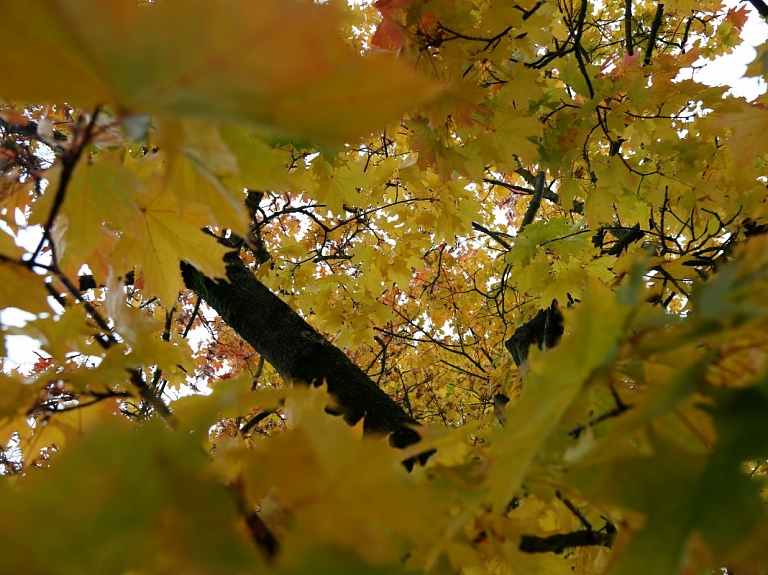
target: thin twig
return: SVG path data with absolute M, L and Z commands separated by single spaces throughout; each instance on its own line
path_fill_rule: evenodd
M 585 529 L 589 531 L 593 531 L 593 528 L 591 524 L 584 516 L 578 508 L 567 498 L 558 490 L 556 492 L 556 496 L 571 512 L 581 522 Z
M 255 373 L 252 374 L 252 382 L 251 391 L 256 391 L 258 386 L 258 379 L 261 375 L 263 370 L 265 360 L 263 356 L 259 356 L 259 358 L 256 369 Z
M 534 191 L 520 186 L 499 180 L 491 178 L 484 178 L 483 182 L 504 187 L 505 188 L 516 193 L 528 195 L 532 195 Z
M 106 339 L 97 338 L 98 343 L 105 349 L 107 349 L 118 342 L 114 336 L 112 329 L 106 319 L 100 314 L 92 303 L 84 298 L 77 288 L 69 279 L 66 275 L 59 271 L 57 266 L 52 271 L 76 300 L 84 306 L 86 312 L 105 333 L 104 336 Z
M 51 246 L 52 259 L 55 264 L 55 254 L 53 250 L 52 233 L 52 227 L 55 219 L 64 201 L 67 189 L 75 168 L 86 146 L 89 144 L 91 136 L 100 112 L 100 106 L 97 106 L 94 111 L 90 120 L 77 146 L 65 152 L 62 157 L 62 171 L 60 176 L 59 185 L 57 189 L 49 216 L 43 228 L 43 236 L 29 261 L 35 261 L 47 241 Z
M 196 302 L 192 313 L 189 322 L 188 322 L 182 335 L 183 338 L 186 339 L 198 314 L 201 303 L 201 299 L 200 296 L 197 296 Z
M 249 502 L 246 492 L 245 483 L 242 476 L 239 476 L 228 486 L 234 498 L 238 512 L 245 521 L 247 528 L 253 542 L 260 550 L 268 561 L 274 560 L 280 550 L 280 544 L 274 535 Z
M 130 375 L 130 381 L 139 392 L 143 400 L 144 400 L 156 410 L 171 427 L 177 427 L 177 420 L 169 408 L 149 387 L 144 380 L 141 369 L 137 368 L 132 370 L 127 370 Z
M 613 386 L 610 389 L 616 404 L 616 407 L 609 411 L 590 419 L 586 425 L 578 425 L 568 432 L 568 435 L 576 439 L 588 428 L 592 427 L 610 418 L 617 417 L 631 408 L 631 406 L 624 403 L 621 399 Z
M 501 236 L 500 232 L 495 232 L 486 228 L 480 224 L 476 222 L 472 222 L 472 228 L 487 235 L 493 239 L 503 247 L 507 250 L 511 249 L 510 244 L 505 241 Z
M 528 553 L 539 553 L 552 552 L 558 554 L 562 553 L 565 549 L 573 547 L 599 546 L 610 547 L 612 546 L 614 535 L 608 532 L 605 533 L 587 530 L 582 530 L 564 534 L 556 534 L 545 537 L 529 535 L 522 535 L 519 550 Z

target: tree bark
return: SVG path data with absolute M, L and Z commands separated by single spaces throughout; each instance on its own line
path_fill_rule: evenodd
M 419 435 L 408 425 L 418 425 L 390 396 L 381 389 L 339 349 L 330 343 L 283 301 L 255 278 L 252 272 L 245 267 L 237 253 L 231 252 L 225 256 L 228 281 L 212 280 L 190 265 L 182 262 L 182 274 L 186 285 L 215 309 L 226 323 L 231 327 L 277 370 L 280 375 L 293 381 L 319 385 L 325 382 L 330 393 L 338 403 L 338 410 L 348 423 L 354 424 L 364 417 L 364 432 L 376 434 L 390 434 L 390 442 L 394 447 L 402 448 L 419 441 Z

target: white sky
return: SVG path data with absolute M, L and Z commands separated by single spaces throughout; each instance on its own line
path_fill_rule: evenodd
M 693 73 L 696 80 L 709 85 L 718 86 L 728 85 L 732 87 L 730 93 L 752 100 L 766 92 L 766 82 L 761 78 L 743 78 L 747 65 L 757 56 L 754 47 L 763 44 L 768 38 L 768 25 L 750 5 L 746 6 L 751 13 L 743 31 L 744 43 L 730 54 L 719 58 L 712 62 L 700 61 L 696 66 L 706 63 L 703 68 L 698 69 Z M 724 4 L 730 7 L 736 7 L 746 3 L 735 0 L 727 0 Z

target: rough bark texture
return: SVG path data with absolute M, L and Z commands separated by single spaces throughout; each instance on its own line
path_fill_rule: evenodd
M 182 274 L 187 287 L 195 292 L 217 311 L 221 317 L 283 376 L 295 381 L 317 384 L 327 383 L 329 391 L 338 403 L 338 409 L 348 422 L 354 424 L 365 416 L 364 429 L 366 433 L 385 434 L 391 433 L 390 441 L 393 446 L 401 448 L 419 441 L 419 435 L 409 427 L 417 423 L 341 351 L 329 342 L 284 302 L 256 279 L 245 266 L 235 252 L 226 255 L 228 282 L 211 280 L 190 265 L 182 262 Z
M 528 358 L 530 345 L 536 345 L 541 349 L 548 349 L 556 346 L 564 332 L 563 317 L 559 309 L 557 300 L 553 300 L 550 307 L 539 311 L 535 317 L 518 328 L 510 338 L 504 343 L 512 355 L 515 362 L 518 367 Z

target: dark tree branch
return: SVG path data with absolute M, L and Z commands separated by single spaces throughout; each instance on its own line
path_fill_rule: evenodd
M 185 327 L 184 332 L 183 330 L 182 338 L 186 339 L 190 331 L 199 312 L 199 310 L 202 299 L 198 296 L 196 299 L 195 305 L 191 314 L 189 321 Z
M 75 168 L 85 148 L 90 142 L 93 131 L 96 125 L 96 121 L 100 113 L 100 107 L 96 107 L 78 143 L 72 148 L 62 153 L 62 169 L 58 186 L 48 218 L 43 228 L 43 237 L 29 260 L 34 262 L 47 241 L 51 247 L 52 262 L 56 264 L 55 252 L 51 234 L 54 221 L 64 201 L 67 189 Z
M 652 23 L 646 47 L 644 58 L 644 65 L 646 66 L 650 65 L 654 47 L 655 47 L 656 39 L 662 23 L 664 3 L 658 4 L 654 19 Z
M 558 490 L 556 492 L 556 496 L 582 524 L 587 531 L 593 531 L 592 525 L 575 505 Z
M 177 420 L 168 407 L 158 395 L 157 396 L 144 379 L 141 368 L 137 368 L 132 370 L 127 370 L 130 376 L 130 381 L 138 391 L 143 401 L 154 409 L 170 426 L 175 428 L 177 425 Z M 143 407 L 139 414 L 143 415 Z
M 503 239 L 501 234 L 488 229 L 481 225 L 476 222 L 472 222 L 472 228 L 487 235 L 493 239 L 503 247 L 507 250 L 511 249 L 511 245 Z
M 587 85 L 589 93 L 591 99 L 594 99 L 594 90 L 590 76 L 586 68 L 586 63 L 582 52 L 581 41 L 585 23 L 585 19 L 588 11 L 588 0 L 582 0 L 582 2 L 576 25 L 576 31 L 574 35 L 574 43 L 575 49 L 574 53 L 579 67 Z
M 746 0 L 754 7 L 761 17 L 768 19 L 768 5 L 762 0 Z
M 82 304 L 86 312 L 104 332 L 104 338 L 96 338 L 96 340 L 102 348 L 107 349 L 118 342 L 106 318 L 101 315 L 92 302 L 83 298 L 77 287 L 71 282 L 67 276 L 58 270 L 57 265 L 53 271 L 59 280 L 63 283 L 67 290 L 78 302 Z
M 515 193 L 527 195 L 533 195 L 535 191 L 524 187 L 515 185 L 510 183 L 491 178 L 484 178 L 483 182 L 503 187 Z M 545 187 L 542 195 L 543 199 L 546 199 L 555 204 L 560 204 L 560 199 L 559 195 L 548 187 Z
M 597 546 L 611 547 L 613 542 L 613 533 L 599 532 L 588 530 L 581 530 L 565 534 L 556 534 L 546 537 L 542 537 L 530 535 L 523 535 L 520 542 L 519 549 L 524 552 L 529 553 L 541 553 L 552 552 L 558 554 L 562 553 L 565 549 L 574 547 Z
M 237 253 L 231 252 L 225 256 L 228 282 L 211 280 L 189 264 L 182 263 L 182 274 L 187 287 L 194 291 L 219 313 L 222 319 L 274 367 L 281 376 L 293 381 L 319 385 L 326 383 L 329 391 L 338 403 L 337 409 L 352 425 L 364 417 L 364 432 L 376 434 L 390 434 L 390 444 L 402 448 L 419 441 L 419 436 L 411 427 L 417 423 L 340 350 L 330 343 L 283 301 L 255 278 L 252 272 L 245 267 Z
M 557 300 L 553 300 L 550 307 L 539 311 L 535 317 L 518 328 L 510 338 L 505 342 L 505 346 L 512 355 L 515 362 L 518 367 L 527 359 L 530 346 L 534 344 L 543 349 L 548 349 L 556 346 L 564 332 L 563 317 L 559 309 Z
M 600 546 L 611 547 L 616 529 L 612 523 L 607 523 L 601 531 L 594 531 L 591 524 L 576 506 L 558 490 L 555 495 L 581 522 L 586 529 L 565 534 L 557 534 L 546 537 L 527 535 L 521 536 L 520 550 L 529 553 L 553 552 L 559 554 L 569 547 Z
M 451 35 L 450 37 L 443 37 L 442 42 L 452 41 L 450 40 L 460 39 L 485 43 L 486 45 L 483 51 L 490 51 L 494 50 L 504 36 L 510 32 L 512 28 L 510 25 L 497 34 L 489 38 L 466 35 L 446 27 L 440 23 L 438 25 L 438 29 Z
M 585 430 L 598 424 L 608 419 L 619 416 L 630 409 L 631 406 L 624 403 L 619 396 L 614 387 L 611 387 L 610 389 L 616 403 L 616 407 L 607 412 L 590 419 L 586 425 L 580 424 L 568 432 L 568 435 L 577 440 Z
M 253 542 L 261 551 L 267 560 L 271 560 L 275 558 L 280 550 L 280 544 L 274 535 L 263 521 L 260 516 L 249 503 L 245 491 L 244 481 L 242 477 L 238 477 L 228 486 L 235 499 L 238 511 L 245 522 L 249 533 Z
M 625 16 L 624 20 L 625 26 L 625 40 L 627 53 L 631 56 L 634 54 L 633 40 L 632 33 L 632 0 L 625 0 Z
M 528 195 L 532 195 L 533 191 L 521 186 L 515 185 L 510 183 L 495 179 L 491 178 L 484 178 L 482 182 L 488 183 L 492 185 L 498 185 L 516 193 Z
M 645 234 L 638 223 L 630 229 L 608 228 L 617 238 L 616 242 L 608 249 L 603 251 L 609 255 L 618 256 L 624 251 L 628 249 L 631 244 L 644 238 Z
M 545 170 L 540 170 L 537 175 L 534 192 L 533 196 L 528 206 L 519 230 L 522 232 L 525 227 L 531 223 L 532 223 L 540 206 L 545 186 Z
M 544 0 L 538 0 L 536 4 L 527 11 L 520 7 L 516 5 L 513 7 L 523 12 L 523 18 L 522 16 L 523 22 L 529 18 L 545 3 Z
M 104 392 L 94 391 L 89 391 L 85 392 L 79 397 L 72 395 L 68 395 L 48 400 L 41 404 L 33 405 L 27 412 L 27 416 L 33 415 L 35 411 L 40 410 L 47 412 L 46 417 L 50 417 L 51 415 L 85 408 L 108 399 L 119 398 L 129 398 L 133 396 L 128 392 L 108 390 Z M 66 403 L 74 401 L 78 402 L 72 405 L 63 405 Z M 87 397 L 89 401 L 83 401 L 82 397 Z
M 243 436 L 247 436 L 259 423 L 271 415 L 277 412 L 277 409 L 269 409 L 261 412 L 257 414 L 243 424 L 240 430 Z

